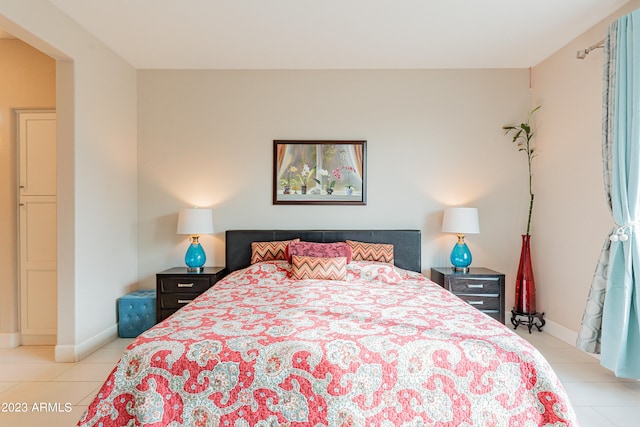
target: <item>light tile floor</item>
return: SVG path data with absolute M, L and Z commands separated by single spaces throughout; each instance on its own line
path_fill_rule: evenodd
M 116 339 L 95 352 L 78 363 L 54 363 L 54 346 L 25 346 L 12 349 L 0 349 L 0 426 L 13 426 L 28 427 L 37 426 L 60 427 L 75 426 L 92 399 L 119 359 L 123 351 L 133 339 Z M 26 403 L 26 412 L 16 412 L 24 407 Z
M 581 427 L 615 427 L 640 426 L 640 381 L 618 378 L 610 371 L 600 366 L 599 360 L 546 333 L 534 330 L 529 334 L 526 328 L 520 327 L 516 332 L 531 343 L 542 353 L 552 366 L 567 392 L 577 414 Z
M 50 346 L 26 346 L 13 349 L 0 349 L 0 426 L 40 427 L 45 426 L 53 427 L 74 426 L 118 360 L 125 347 L 130 343 L 132 339 L 116 339 L 80 362 L 64 364 L 53 362 L 54 349 Z M 536 346 L 552 365 L 568 393 L 577 413 L 582 427 L 640 426 L 640 381 L 616 378 L 612 373 L 600 366 L 598 360 L 578 350 L 548 334 L 535 331 L 530 335 L 522 326 L 517 332 Z M 21 413 L 9 405 L 23 402 L 27 404 L 27 411 Z M 39 410 L 41 402 L 46 404 Z

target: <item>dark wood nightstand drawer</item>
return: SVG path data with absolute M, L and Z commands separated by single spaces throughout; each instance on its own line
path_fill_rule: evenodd
M 500 308 L 500 298 L 499 294 L 495 294 L 492 296 L 484 295 L 462 294 L 457 294 L 458 297 L 479 310 L 484 311 L 489 311 L 493 310 L 498 311 Z
M 500 283 L 500 279 L 497 277 L 449 277 L 449 283 L 450 291 L 456 294 L 461 293 L 492 294 L 499 295 L 501 290 Z
M 161 277 L 158 279 L 160 288 L 162 293 L 178 293 L 191 292 L 199 294 L 210 288 L 212 284 L 211 276 L 198 277 L 193 275 L 191 276 L 175 276 Z
M 167 309 L 161 310 L 159 318 L 163 320 L 169 317 L 177 311 L 176 307 L 171 309 Z
M 431 279 L 438 284 L 477 309 L 499 321 L 504 323 L 505 319 L 505 312 L 504 308 L 505 302 L 505 278 L 504 274 L 484 268 L 471 268 L 466 272 L 458 272 L 446 267 L 435 267 L 431 269 Z
M 502 311 L 496 310 L 494 311 L 483 311 L 485 314 L 489 316 L 502 323 L 504 323 L 504 321 L 501 316 L 503 316 L 503 315 Z
M 204 292 L 213 286 L 228 273 L 224 267 L 205 267 L 203 272 L 188 272 L 185 267 L 176 267 L 156 274 L 156 287 L 157 291 L 156 302 L 156 309 L 157 323 L 165 319 L 181 308 L 187 305 Z
M 180 308 L 191 302 L 201 294 L 187 293 L 172 293 L 163 295 L 160 299 L 160 309 L 176 308 Z

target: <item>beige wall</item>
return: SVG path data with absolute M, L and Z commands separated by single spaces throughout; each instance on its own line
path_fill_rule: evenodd
M 132 67 L 46 0 L 23 2 L 0 0 L 0 25 L 26 42 L 56 59 L 56 101 L 58 125 L 58 342 L 55 357 L 61 361 L 75 360 L 116 336 L 116 299 L 135 287 L 137 279 L 137 190 L 136 169 L 137 105 L 136 72 Z
M 142 286 L 153 287 L 153 273 L 181 263 L 187 239 L 174 233 L 178 209 L 195 204 L 214 207 L 215 236 L 203 239 L 211 265 L 224 263 L 223 233 L 225 229 L 252 227 L 382 228 L 405 227 L 423 229 L 423 269 L 445 264 L 452 239 L 438 232 L 442 207 L 460 203 L 480 207 L 481 235 L 466 237 L 474 255 L 474 263 L 507 273 L 507 311 L 512 307 L 521 236 L 524 231 L 528 204 L 526 161 L 499 129 L 504 124 L 519 122 L 533 105 L 543 105 L 536 117 L 538 153 L 534 168 L 536 201 L 532 225 L 534 266 L 538 295 L 538 310 L 546 312 L 547 330 L 571 342 L 579 329 L 595 263 L 611 225 L 602 185 L 601 136 L 602 49 L 595 51 L 585 60 L 576 60 L 576 51 L 601 40 L 610 21 L 639 6 L 636 0 L 532 69 L 530 84 L 528 70 L 313 71 L 139 71 L 139 275 Z M 369 193 L 367 207 L 272 206 L 271 201 L 272 139 L 359 138 L 368 139 Z
M 528 110 L 530 101 L 528 70 L 266 71 L 167 71 L 139 70 L 139 142 L 138 146 L 139 224 L 139 274 L 143 287 L 154 287 L 154 273 L 169 267 L 182 265 L 187 239 L 175 234 L 178 209 L 192 205 L 213 206 L 216 235 L 202 238 L 210 265 L 224 265 L 224 230 L 236 228 L 417 228 L 423 230 L 423 267 L 426 274 L 433 265 L 448 265 L 448 255 L 456 239 L 439 231 L 444 206 L 463 204 L 480 208 L 481 234 L 466 237 L 474 257 L 474 264 L 504 271 L 517 262 L 520 229 L 525 220 L 525 179 L 520 156 L 503 135 L 501 125 L 517 120 Z M 272 143 L 273 139 L 367 139 L 368 198 L 366 206 L 273 206 L 272 201 Z
M 594 50 L 583 60 L 576 59 L 576 52 L 594 44 L 604 38 L 609 24 L 622 15 L 640 7 L 640 1 L 632 1 L 626 6 L 573 41 L 534 68 L 533 104 L 543 105 L 537 120 L 540 154 L 536 161 L 536 205 L 533 224 L 533 249 L 539 305 L 554 321 L 573 332 L 579 330 L 592 277 L 603 243 L 607 239 L 613 223 L 606 204 L 602 174 L 602 154 L 601 150 L 602 108 L 603 49 Z
M 18 278 L 17 255 L 17 152 L 15 116 L 14 109 L 55 108 L 56 98 L 56 69 L 55 60 L 17 39 L 0 39 L 0 294 L 4 295 L 0 300 L 0 334 L 13 333 L 19 331 L 18 318 Z

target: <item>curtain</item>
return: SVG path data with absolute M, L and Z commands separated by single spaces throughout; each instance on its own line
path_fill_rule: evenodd
M 289 174 L 287 174 L 287 170 L 291 165 L 293 159 L 293 155 L 291 145 L 281 143 L 277 145 L 277 157 L 278 161 L 277 170 L 276 180 L 285 179 L 290 178 Z
M 605 41 L 604 89 L 603 100 L 603 163 L 606 198 L 615 224 L 603 247 L 594 275 L 576 347 L 588 352 L 601 354 L 601 364 L 621 377 L 640 378 L 640 278 L 640 74 L 640 11 L 635 11 L 620 18 L 610 26 Z
M 364 167 L 363 158 L 363 153 L 364 149 L 363 145 L 354 146 L 354 148 L 355 166 L 359 176 L 362 177 L 364 176 L 363 165 Z
M 341 163 L 342 165 L 352 167 L 355 172 L 349 172 L 342 174 L 346 184 L 354 185 L 357 190 L 362 190 L 363 173 L 361 164 L 363 156 L 362 151 L 362 146 L 352 144 L 350 145 L 339 145 L 339 152 Z

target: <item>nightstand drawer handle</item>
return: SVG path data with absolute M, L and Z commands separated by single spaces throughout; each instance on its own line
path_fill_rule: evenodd
M 480 289 L 484 288 L 484 284 L 468 284 L 467 287 L 469 288 Z
M 179 299 L 176 301 L 180 304 L 187 304 L 193 301 L 194 300 L 187 300 Z
M 478 300 L 476 301 L 468 301 L 469 304 L 474 305 L 484 305 L 484 301 L 482 300 Z
M 192 288 L 194 285 L 194 283 L 179 283 L 178 282 L 177 287 L 182 288 Z

